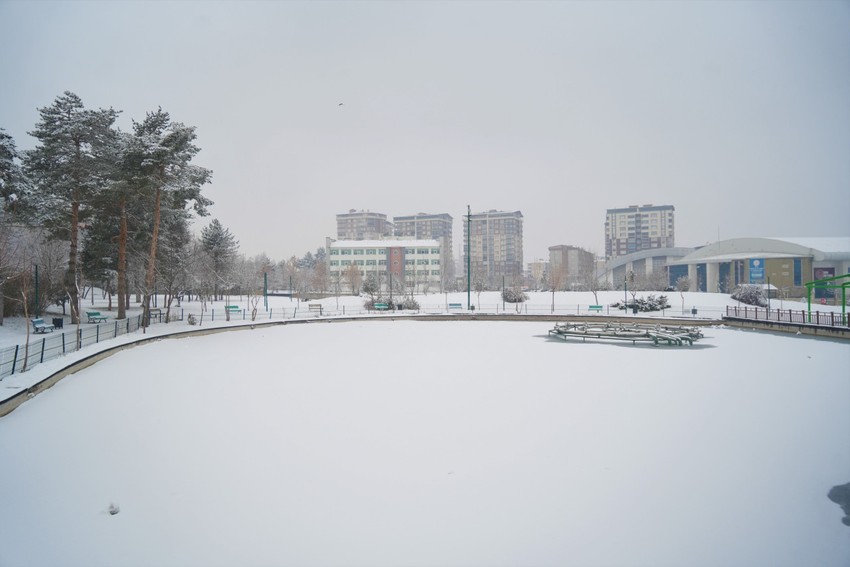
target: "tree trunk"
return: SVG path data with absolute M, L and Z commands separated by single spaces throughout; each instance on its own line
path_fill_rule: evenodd
M 71 209 L 70 244 L 68 270 L 67 269 L 65 285 L 68 291 L 71 313 L 71 323 L 75 324 L 79 323 L 79 296 L 77 286 L 76 276 L 78 267 L 77 261 L 78 245 L 79 213 L 80 205 L 76 197 L 72 200 Z
M 149 326 L 149 314 L 150 310 L 151 294 L 154 285 L 156 257 L 159 227 L 161 216 L 160 210 L 162 189 L 161 186 L 156 189 L 155 197 L 153 226 L 150 253 L 149 254 L 145 284 L 143 310 L 143 327 Z
M 129 294 L 127 286 L 126 269 L 126 257 L 127 235 L 128 230 L 126 208 L 126 198 L 122 198 L 120 208 L 120 223 L 118 245 L 117 287 L 118 305 L 117 319 L 126 319 L 126 307 L 128 303 Z

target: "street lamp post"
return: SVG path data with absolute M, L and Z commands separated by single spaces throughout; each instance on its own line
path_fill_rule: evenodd
M 467 293 L 468 297 L 467 302 L 467 310 L 471 310 L 471 257 L 470 253 L 471 233 L 471 209 L 468 204 L 467 225 Z

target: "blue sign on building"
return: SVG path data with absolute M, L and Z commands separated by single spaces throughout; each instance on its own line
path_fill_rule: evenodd
M 765 283 L 764 259 L 749 259 L 749 284 L 761 284 Z

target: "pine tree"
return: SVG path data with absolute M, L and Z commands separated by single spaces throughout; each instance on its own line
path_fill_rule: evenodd
M 239 248 L 239 243 L 231 233 L 217 219 L 213 219 L 211 223 L 202 230 L 201 237 L 203 248 L 212 259 L 213 266 L 214 288 L 215 299 L 219 298 L 219 282 L 224 281 L 231 269 Z
M 5 132 L 3 128 L 0 128 L 0 197 L 3 211 L 14 211 L 27 204 L 29 188 L 19 162 L 20 156 L 12 137 Z
M 79 322 L 79 300 L 78 296 L 79 274 L 79 227 L 88 217 L 92 200 L 107 182 L 109 163 L 107 157 L 115 135 L 112 127 L 118 112 L 112 109 L 87 110 L 78 96 L 68 91 L 56 98 L 52 106 L 39 109 L 40 119 L 31 135 L 38 140 L 39 146 L 25 154 L 25 170 L 35 186 L 33 201 L 52 237 L 68 240 L 70 244 L 68 268 L 65 287 L 70 299 L 72 324 Z
M 144 294 L 144 320 L 147 321 L 154 282 L 160 228 L 164 206 L 182 210 L 191 202 L 196 213 L 201 216 L 207 216 L 207 207 L 213 202 L 201 195 L 201 187 L 210 181 L 212 171 L 190 163 L 200 150 L 193 142 L 196 138 L 195 129 L 176 122 L 172 122 L 169 114 L 160 108 L 155 112 L 149 112 L 141 123 L 133 123 L 133 137 L 127 158 L 137 172 L 136 185 L 150 201 L 150 209 L 153 214 L 149 253 L 146 264 Z

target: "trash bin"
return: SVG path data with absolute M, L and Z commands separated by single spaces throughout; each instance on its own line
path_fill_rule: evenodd
M 62 329 L 63 327 L 63 318 L 59 317 L 56 317 L 52 318 L 52 323 L 55 329 Z
M 637 315 L 638 311 L 638 307 L 637 305 L 633 305 L 632 308 L 633 314 L 636 315 Z
M 697 314 L 697 308 L 693 307 L 691 311 L 692 315 L 696 316 Z

